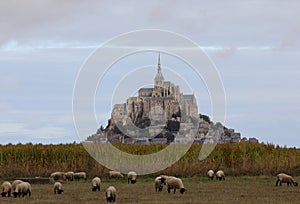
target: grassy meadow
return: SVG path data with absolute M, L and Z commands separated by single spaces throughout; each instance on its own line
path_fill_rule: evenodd
M 117 190 L 117 199 L 116 203 L 128 204 L 135 203 L 147 204 L 164 203 L 176 204 L 189 203 L 281 203 L 295 203 L 300 201 L 300 187 L 287 187 L 285 183 L 282 187 L 275 187 L 276 178 L 272 177 L 226 177 L 226 181 L 219 181 L 215 180 L 211 181 L 204 177 L 198 178 L 183 178 L 183 182 L 187 190 L 183 195 L 177 191 L 174 195 L 172 192 L 168 194 L 165 187 L 162 192 L 155 192 L 153 178 L 139 178 L 136 184 L 127 184 L 126 179 L 118 180 L 114 180 L 102 179 L 102 184 L 100 192 L 92 192 L 91 187 L 90 180 L 86 181 L 72 182 L 64 182 L 63 187 L 64 191 L 62 195 L 54 194 L 52 184 L 32 184 L 32 196 L 22 198 L 0 198 L 0 203 L 18 203 L 23 202 L 31 204 L 48 203 L 71 204 L 77 204 L 86 203 L 93 204 L 106 203 L 104 191 L 109 185 L 114 185 Z M 300 181 L 300 176 L 295 178 Z
M 18 203 L 22 202 L 35 204 L 44 203 L 74 204 L 79 203 L 106 203 L 104 189 L 111 185 L 115 186 L 118 192 L 117 203 L 155 203 L 253 203 L 296 203 L 300 198 L 300 187 L 287 187 L 285 183 L 280 187 L 275 187 L 276 174 L 283 172 L 293 175 L 296 181 L 300 182 L 300 150 L 295 148 L 284 148 L 272 145 L 241 143 L 236 144 L 219 144 L 205 160 L 199 161 L 198 156 L 202 145 L 193 145 L 184 157 L 170 167 L 162 171 L 151 175 L 139 176 L 137 184 L 127 184 L 127 179 L 113 180 L 108 179 L 108 169 L 100 165 L 89 155 L 81 144 L 72 144 L 50 145 L 34 144 L 0 145 L 0 179 L 1 183 L 5 180 L 11 181 L 16 178 L 25 177 L 48 177 L 54 171 L 86 171 L 89 181 L 63 182 L 63 187 L 65 191 L 62 195 L 54 195 L 53 184 L 32 184 L 32 196 L 21 198 L 0 198 L 0 203 Z M 183 195 L 178 192 L 174 195 L 166 193 L 166 188 L 161 192 L 154 192 L 154 177 L 160 174 L 171 175 L 181 177 L 187 191 Z M 149 154 L 163 149 L 167 145 L 154 145 L 150 146 L 140 145 L 115 145 L 121 150 L 134 154 Z M 218 170 L 222 169 L 226 175 L 226 181 L 209 180 L 205 177 L 208 169 Z M 101 192 L 92 192 L 90 181 L 93 176 L 99 176 L 102 180 Z

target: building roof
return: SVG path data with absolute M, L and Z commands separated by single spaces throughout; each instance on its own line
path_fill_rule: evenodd
M 183 95 L 184 99 L 189 100 L 193 100 L 195 98 L 194 94 L 190 94 L 188 95 Z

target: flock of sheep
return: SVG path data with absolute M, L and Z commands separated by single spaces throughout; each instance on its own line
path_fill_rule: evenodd
M 14 197 L 27 196 L 31 197 L 31 187 L 30 183 L 19 180 L 16 180 L 11 183 L 7 181 L 3 182 L 1 186 L 2 194 L 1 192 L 2 197 L 10 197 L 12 193 Z M 173 176 L 162 175 L 155 178 L 154 183 L 156 192 L 162 191 L 166 184 L 167 192 L 170 193 L 172 189 L 175 194 L 177 188 L 182 195 L 186 190 L 181 179 Z M 50 175 L 50 181 L 54 183 L 54 194 L 61 194 L 64 190 L 63 191 L 61 180 L 73 181 L 82 179 L 87 180 L 86 172 L 79 172 L 75 173 L 70 171 L 65 173 L 63 172 L 55 172 Z M 283 183 L 287 183 L 287 186 L 298 186 L 298 183 L 294 180 L 292 176 L 280 172 L 277 176 L 276 186 L 281 185 Z M 114 186 L 109 186 L 105 191 L 106 202 L 116 202 L 117 191 Z M 216 177 L 216 179 L 220 180 L 225 180 L 225 176 L 224 171 L 220 170 L 215 173 L 212 169 L 207 172 L 207 177 L 212 180 Z M 91 182 L 92 186 L 92 191 L 100 191 L 101 185 L 101 179 L 98 177 L 94 177 Z M 135 184 L 137 180 L 137 173 L 133 171 L 129 171 L 127 175 L 128 184 Z M 118 178 L 116 179 L 124 178 L 123 174 L 117 171 L 109 171 L 109 178 Z

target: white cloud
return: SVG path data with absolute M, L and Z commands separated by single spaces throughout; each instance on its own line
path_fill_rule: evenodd
M 12 76 L 0 76 L 0 94 L 3 90 L 5 92 L 17 90 L 15 89 L 18 87 L 18 83 L 16 78 Z

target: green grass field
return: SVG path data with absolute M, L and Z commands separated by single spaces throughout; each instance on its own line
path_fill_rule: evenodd
M 136 203 L 145 203 L 149 204 L 162 203 L 170 203 L 174 204 L 179 203 L 261 203 L 297 203 L 300 199 L 300 187 L 287 187 L 285 183 L 280 187 L 275 187 L 276 177 L 226 177 L 226 181 L 219 181 L 215 180 L 211 181 L 206 178 L 182 178 L 183 182 L 187 190 L 184 194 L 180 194 L 177 190 L 176 194 L 166 192 L 165 186 L 162 192 L 155 192 L 154 187 L 154 183 L 152 178 L 139 178 L 136 184 L 127 184 L 126 179 L 118 180 L 114 180 L 102 179 L 101 192 L 92 192 L 90 181 L 68 182 L 63 182 L 64 193 L 60 195 L 55 195 L 53 191 L 53 184 L 32 184 L 32 196 L 22 198 L 0 198 L 0 203 L 20 203 L 20 202 L 36 204 L 44 203 L 67 204 L 87 203 L 92 204 L 106 203 L 104 192 L 107 187 L 111 185 L 115 186 L 117 190 L 117 203 L 127 204 Z M 300 181 L 300 177 L 295 177 L 296 180 Z

